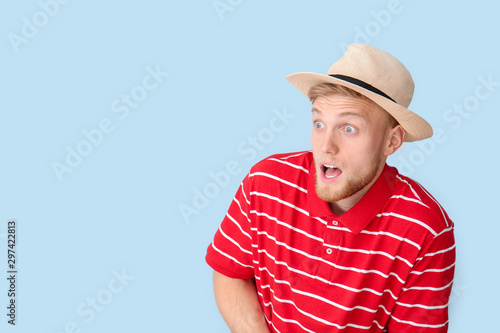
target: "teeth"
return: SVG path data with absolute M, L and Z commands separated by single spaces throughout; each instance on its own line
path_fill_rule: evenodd
M 325 174 L 324 172 L 325 177 L 331 179 L 331 178 L 335 178 L 337 176 L 329 176 L 326 174 L 326 168 L 335 169 L 339 169 L 336 166 L 332 165 L 324 164 L 323 166 L 325 169 L 324 168 L 325 172 Z

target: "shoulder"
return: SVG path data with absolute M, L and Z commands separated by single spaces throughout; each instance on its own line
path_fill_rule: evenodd
M 453 223 L 447 214 L 445 210 L 435 198 L 418 182 L 406 176 L 397 173 L 395 181 L 395 186 L 393 198 L 397 199 L 398 205 L 398 211 L 419 223 L 431 233 L 434 237 L 446 230 L 453 227 Z
M 275 154 L 268 157 L 260 161 L 253 166 L 250 171 L 250 174 L 257 172 L 265 172 L 273 174 L 291 173 L 300 172 L 308 174 L 311 163 L 313 163 L 312 155 L 312 151 L 303 151 L 301 152 L 296 152 L 279 154 Z
M 312 152 L 307 151 L 289 153 L 272 155 L 260 161 L 253 166 L 246 178 L 250 187 L 254 189 L 258 189 L 268 191 L 271 193 L 281 193 L 281 190 L 292 187 L 295 188 L 307 188 L 309 177 L 309 171 L 313 161 Z

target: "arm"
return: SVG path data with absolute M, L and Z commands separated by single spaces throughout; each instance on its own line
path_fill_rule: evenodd
M 261 305 L 258 298 L 254 280 L 250 279 L 245 280 L 230 278 L 220 273 L 214 271 L 213 276 L 214 294 L 219 311 L 230 329 L 234 333 L 270 333 L 264 317 Z
M 409 276 L 392 312 L 387 328 L 389 333 L 394 332 L 405 332 L 444 333 L 448 331 L 448 305 L 454 276 L 455 254 L 455 244 L 453 234 L 453 227 L 445 230 L 435 237 L 423 247 L 420 255 Z

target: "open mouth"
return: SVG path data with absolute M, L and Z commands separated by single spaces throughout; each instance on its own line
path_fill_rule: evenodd
M 336 166 L 331 164 L 323 164 L 322 167 L 323 174 L 325 178 L 329 180 L 338 177 L 342 172 L 342 170 Z

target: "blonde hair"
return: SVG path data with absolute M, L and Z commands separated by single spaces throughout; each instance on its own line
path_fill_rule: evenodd
M 340 85 L 329 83 L 320 83 L 311 87 L 308 93 L 308 96 L 312 104 L 315 102 L 317 98 L 325 96 L 336 95 L 361 99 L 361 100 L 368 101 L 376 105 L 372 100 L 358 92 L 350 88 Z M 399 124 L 395 118 L 390 114 L 386 112 L 388 119 L 388 125 L 392 128 Z
M 308 96 L 311 102 L 314 103 L 317 98 L 324 96 L 333 95 L 337 95 L 356 98 L 364 100 L 368 100 L 370 99 L 354 90 L 344 86 L 330 83 L 320 83 L 311 87 L 309 91 Z

